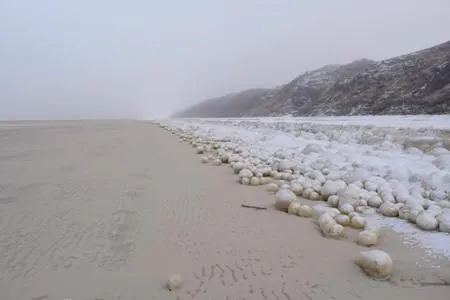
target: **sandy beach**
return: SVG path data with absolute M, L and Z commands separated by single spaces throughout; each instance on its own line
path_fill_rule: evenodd
M 385 232 L 379 246 L 391 254 L 394 261 L 394 274 L 389 281 L 381 282 L 368 279 L 352 261 L 363 248 L 355 243 L 353 237 L 339 241 L 323 238 L 310 219 L 303 219 L 272 210 L 261 211 L 240 207 L 244 203 L 271 207 L 274 198 L 262 187 L 249 187 L 236 184 L 236 177 L 230 168 L 201 165 L 194 149 L 158 127 L 147 122 L 129 121 L 57 121 L 51 122 L 20 122 L 0 123 L 0 300 L 45 300 L 180 299 L 288 299 L 347 299 L 448 299 L 450 288 L 442 283 L 450 280 L 450 262 L 438 259 L 426 259 L 420 251 L 407 248 L 395 233 Z M 181 290 L 170 292 L 165 289 L 165 282 L 171 273 L 179 273 L 185 281 Z

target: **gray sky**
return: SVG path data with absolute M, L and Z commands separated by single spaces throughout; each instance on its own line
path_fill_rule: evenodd
M 345 63 L 362 57 L 381 59 L 421 49 L 450 39 L 450 0 L 444 0 L 304 0 L 187 0 L 183 1 L 123 0 L 82 0 L 72 1 L 50 0 L 0 0 L 0 118 L 95 118 L 116 117 L 141 118 L 165 116 L 178 108 L 212 97 L 253 87 L 272 87 L 289 81 L 304 71 L 332 63 Z

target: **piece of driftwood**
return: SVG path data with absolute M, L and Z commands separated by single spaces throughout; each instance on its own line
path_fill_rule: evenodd
M 421 282 L 420 285 L 423 286 L 450 286 L 450 282 Z
M 261 210 L 265 210 L 268 208 L 264 207 L 250 205 L 242 204 L 241 203 L 241 207 L 247 208 L 251 208 Z

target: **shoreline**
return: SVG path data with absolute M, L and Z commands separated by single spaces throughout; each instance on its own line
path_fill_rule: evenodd
M 377 282 L 366 277 L 353 261 L 358 252 L 366 248 L 355 244 L 353 239 L 338 241 L 323 238 L 311 221 L 287 215 L 270 208 L 266 211 L 241 208 L 241 204 L 272 206 L 273 197 L 261 187 L 248 187 L 237 184 L 231 168 L 202 165 L 192 146 L 178 142 L 176 137 L 147 122 L 131 121 L 106 123 L 82 122 L 68 127 L 56 121 L 43 128 L 22 128 L 20 133 L 0 127 L 2 142 L 8 144 L 1 151 L 0 170 L 3 192 L 10 200 L 0 202 L 2 216 L 0 224 L 0 289 L 5 299 L 90 299 L 294 299 L 372 299 L 396 295 L 396 299 L 446 299 L 445 286 L 424 289 L 420 282 L 435 282 L 450 275 L 450 265 L 436 260 L 420 260 L 422 253 L 404 246 L 396 235 L 383 234 L 380 244 L 394 258 L 394 274 L 389 282 Z M 163 286 L 171 273 L 180 273 L 186 283 L 179 291 L 169 292 Z M 432 267 L 432 263 L 440 263 L 441 269 Z

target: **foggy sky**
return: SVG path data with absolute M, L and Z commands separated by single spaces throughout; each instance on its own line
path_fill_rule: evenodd
M 450 40 L 450 0 L 444 0 L 304 0 L 192 0 L 164 1 L 142 0 L 79 0 L 75 1 L 49 0 L 0 0 L 0 119 L 60 118 L 139 118 L 162 117 L 195 102 L 248 88 L 271 87 L 287 82 L 305 71 L 333 63 L 344 63 L 361 58 L 381 59 L 414 51 Z

